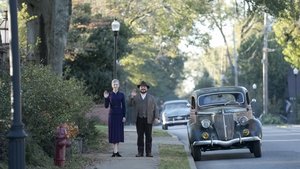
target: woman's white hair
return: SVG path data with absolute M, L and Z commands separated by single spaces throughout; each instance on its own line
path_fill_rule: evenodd
M 118 83 L 119 85 L 119 80 L 117 79 L 113 79 L 111 83 L 112 84 Z

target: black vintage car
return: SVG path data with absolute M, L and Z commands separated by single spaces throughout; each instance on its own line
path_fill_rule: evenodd
M 259 120 L 254 117 L 252 110 L 251 103 L 249 99 L 248 92 L 245 87 L 237 86 L 230 86 L 226 87 L 220 87 L 204 88 L 196 90 L 192 93 L 190 102 L 191 106 L 190 113 L 190 119 L 187 124 L 188 137 L 190 146 L 191 153 L 195 161 L 201 160 L 201 152 L 217 150 L 247 148 L 253 153 L 255 157 L 261 157 L 262 124 Z

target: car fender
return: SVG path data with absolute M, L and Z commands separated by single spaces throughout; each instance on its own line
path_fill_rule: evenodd
M 199 141 L 201 137 L 201 133 L 200 126 L 195 123 L 192 124 L 188 122 L 187 128 L 188 132 L 188 138 L 191 145 L 194 141 Z
M 250 132 L 252 136 L 259 136 L 257 137 L 262 138 L 262 126 L 261 122 L 257 119 L 250 119 L 248 122 Z

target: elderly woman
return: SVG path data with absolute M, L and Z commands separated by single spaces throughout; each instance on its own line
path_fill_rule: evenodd
M 112 157 L 121 157 L 120 153 L 118 151 L 120 142 L 124 142 L 124 124 L 126 120 L 125 115 L 126 110 L 125 101 L 125 95 L 121 92 L 119 90 L 119 80 L 115 79 L 111 82 L 112 87 L 112 91 L 110 92 L 104 91 L 105 104 L 105 108 L 110 108 L 109 112 L 108 123 L 108 127 L 109 141 L 113 146 L 113 152 Z

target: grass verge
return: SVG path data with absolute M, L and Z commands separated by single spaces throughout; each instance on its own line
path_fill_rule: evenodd
M 108 127 L 107 125 L 95 125 L 95 128 L 102 133 L 107 133 Z
M 162 130 L 154 129 L 152 135 L 154 137 L 170 137 L 170 134 L 169 136 L 168 132 Z
M 189 163 L 186 151 L 185 150 L 183 145 L 178 145 L 164 144 L 160 144 L 159 146 L 160 162 L 159 169 L 171 169 L 169 168 L 176 169 L 190 169 Z

